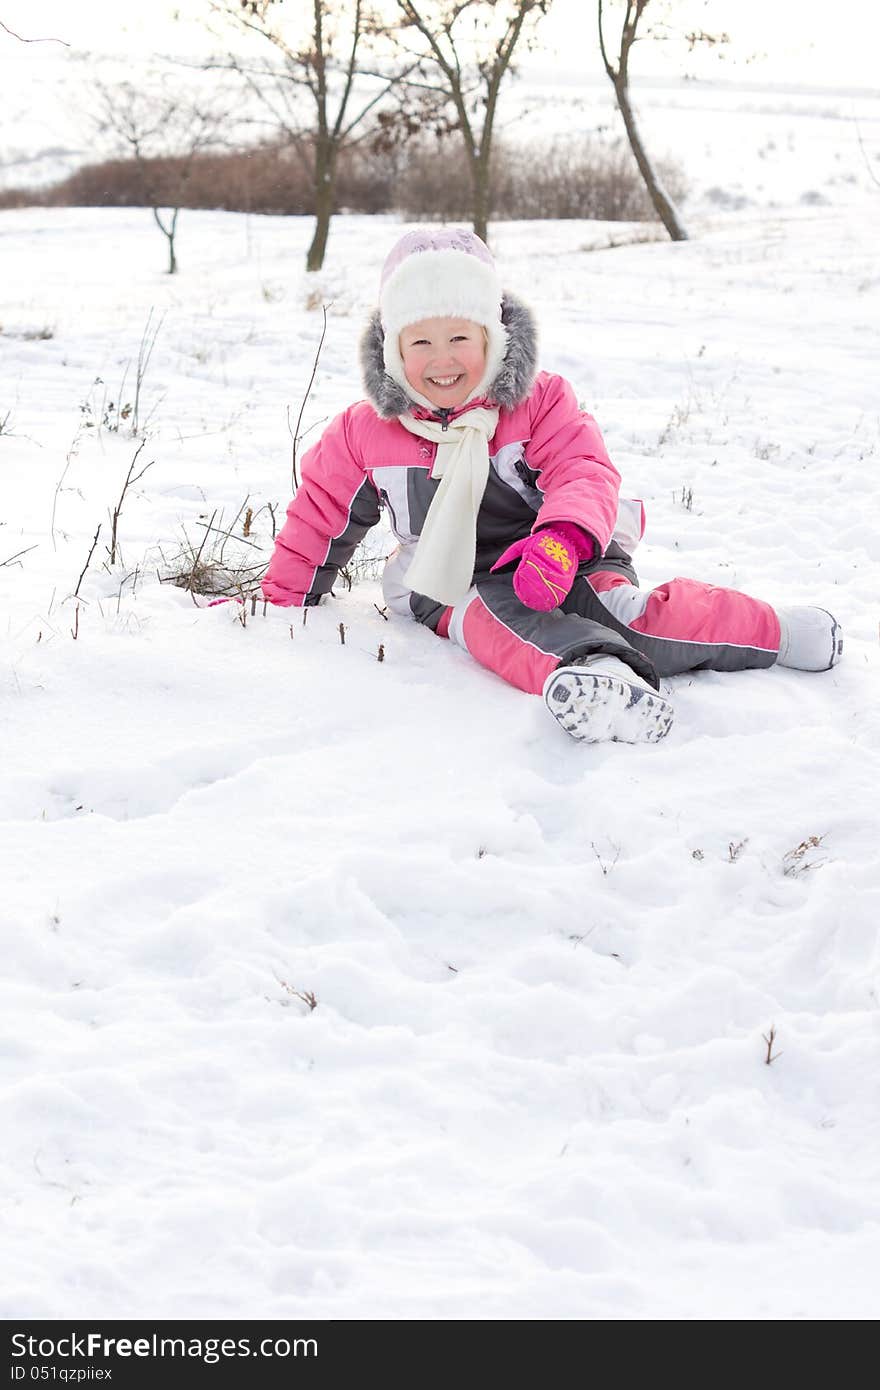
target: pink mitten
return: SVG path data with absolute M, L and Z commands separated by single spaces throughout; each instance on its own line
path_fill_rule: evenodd
M 567 522 L 559 522 L 515 543 L 503 553 L 492 567 L 492 573 L 519 558 L 519 564 L 513 578 L 514 592 L 524 605 L 538 611 L 550 611 L 563 602 L 570 590 L 580 562 L 591 557 L 596 549 L 592 538 L 578 526 Z

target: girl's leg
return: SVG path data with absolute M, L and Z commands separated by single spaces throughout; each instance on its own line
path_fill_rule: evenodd
M 649 658 L 661 676 L 702 669 L 729 671 L 773 666 L 780 650 L 780 621 L 771 605 L 733 590 L 678 577 L 652 590 L 640 590 L 622 573 L 600 569 L 578 578 L 565 607 L 590 619 L 601 620 Z
M 575 739 L 657 742 L 667 734 L 673 719 L 671 705 L 658 693 L 659 681 L 652 664 L 626 638 L 599 619 L 559 609 L 544 614 L 525 607 L 514 594 L 510 573 L 480 578 L 475 587 L 456 608 L 446 610 L 435 630 L 441 635 L 447 635 L 484 666 L 527 693 L 541 694 L 557 722 Z
M 385 583 L 388 605 L 426 624 L 441 636 L 451 638 L 481 664 L 524 692 L 543 695 L 550 712 L 570 735 L 581 740 L 660 741 L 672 725 L 672 708 L 659 693 L 659 676 L 700 669 L 731 671 L 787 663 L 793 623 L 784 617 L 780 651 L 780 620 L 772 607 L 743 593 L 679 578 L 648 592 L 639 589 L 628 557 L 621 552 L 615 556 L 606 555 L 593 572 L 579 575 L 563 607 L 545 614 L 526 608 L 513 593 L 511 573 L 479 576 L 473 589 L 452 609 L 408 592 L 398 597 Z M 816 613 L 823 610 L 790 610 L 791 615 Z
M 624 629 L 609 623 L 600 604 L 589 614 L 558 609 L 545 614 L 525 607 L 514 594 L 510 572 L 480 577 L 475 586 L 456 607 L 445 610 L 437 624 L 430 624 L 442 636 L 448 636 L 480 663 L 523 691 L 540 695 L 552 671 L 581 658 L 602 655 L 616 657 L 656 689 L 659 683 L 653 664 L 628 638 Z

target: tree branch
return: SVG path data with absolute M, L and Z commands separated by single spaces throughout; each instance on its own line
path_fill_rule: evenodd
M 56 42 L 66 47 L 71 48 L 70 42 L 53 37 L 25 38 L 10 28 L 0 19 L 0 28 L 12 37 L 21 42 L 29 44 L 34 43 Z

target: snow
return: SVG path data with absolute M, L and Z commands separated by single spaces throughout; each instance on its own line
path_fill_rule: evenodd
M 179 277 L 164 276 L 164 245 L 146 210 L 25 210 L 0 214 L 0 563 L 0 603 L 2 1032 L 4 1269 L 0 1309 L 5 1317 L 876 1318 L 880 1217 L 876 1078 L 880 1040 L 876 794 L 878 779 L 878 301 L 876 193 L 846 201 L 701 218 L 694 241 L 591 249 L 640 229 L 566 223 L 498 224 L 493 241 L 504 279 L 537 309 L 546 368 L 564 372 L 600 423 L 629 495 L 645 498 L 650 526 L 637 560 L 645 585 L 679 573 L 739 587 L 778 603 L 820 602 L 846 624 L 846 660 L 832 673 L 703 674 L 666 681 L 678 721 L 659 747 L 584 746 L 565 739 L 540 702 L 506 686 L 420 626 L 382 618 L 379 585 L 368 579 L 316 611 L 204 608 L 156 576 L 210 519 L 228 528 L 248 498 L 263 556 L 289 494 L 290 440 L 322 327 L 315 286 L 329 305 L 329 330 L 303 424 L 313 432 L 360 393 L 355 350 L 384 254 L 402 228 L 390 218 L 337 218 L 325 271 L 306 278 L 307 220 L 182 213 Z M 119 563 L 108 564 L 109 523 L 137 445 L 118 409 L 132 399 L 138 350 L 151 309 L 157 342 L 140 393 L 149 468 L 122 505 Z M 99 522 L 94 558 L 73 599 Z

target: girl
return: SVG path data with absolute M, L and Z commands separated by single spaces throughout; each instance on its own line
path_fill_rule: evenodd
M 678 577 L 651 591 L 640 590 L 630 556 L 644 529 L 642 503 L 618 500 L 619 478 L 593 419 L 579 409 L 568 381 L 536 369 L 536 334 L 530 311 L 510 294 L 502 293 L 490 251 L 476 235 L 465 230 L 426 228 L 406 234 L 393 249 L 382 271 L 379 305 L 362 339 L 362 362 L 367 396 L 335 419 L 302 460 L 302 483 L 290 506 L 263 583 L 264 596 L 279 605 L 317 605 L 383 508 L 400 545 L 386 566 L 383 585 L 387 605 L 455 641 L 480 663 L 523 691 L 541 695 L 565 732 L 580 740 L 659 741 L 671 727 L 673 708 L 659 690 L 659 677 L 699 669 L 731 671 L 778 664 L 816 672 L 834 667 L 843 650 L 840 626 L 826 610 L 810 607 L 779 608 L 737 592 Z

